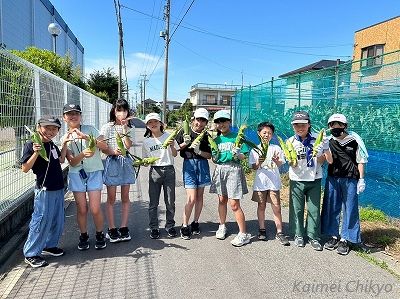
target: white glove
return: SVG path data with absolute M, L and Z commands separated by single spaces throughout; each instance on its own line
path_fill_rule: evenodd
M 193 145 L 193 149 L 194 153 L 200 155 L 201 151 L 200 150 L 200 145 L 201 144 L 197 143 Z
M 321 143 L 317 146 L 316 150 L 317 148 L 317 153 L 316 157 L 321 157 L 323 155 L 324 149 L 324 145 L 325 144 Z
M 366 186 L 365 181 L 363 178 L 361 178 L 358 180 L 357 187 L 357 194 L 358 194 L 362 193 L 365 189 Z
M 324 136 L 322 143 L 320 144 L 323 144 L 323 149 L 324 151 L 328 151 L 329 149 L 329 138 L 325 137 Z
M 183 134 L 184 143 L 186 146 L 190 144 L 191 143 L 191 139 L 190 135 L 185 134 L 184 136 Z
M 240 147 L 235 147 L 236 146 L 232 147 L 232 148 L 231 152 L 234 157 L 239 157 L 240 153 Z

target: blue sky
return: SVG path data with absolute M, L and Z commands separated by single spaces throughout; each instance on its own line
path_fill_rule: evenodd
M 191 86 L 197 83 L 238 84 L 251 85 L 262 83 L 287 72 L 322 59 L 351 60 L 355 31 L 398 15 L 400 11 L 400 1 L 342 1 L 282 1 L 250 0 L 246 1 L 226 0 L 196 0 L 171 39 L 169 55 L 168 99 L 182 101 L 186 99 Z M 136 91 L 140 99 L 138 84 L 141 75 L 146 73 L 150 80 L 146 86 L 146 97 L 162 101 L 163 93 L 164 63 L 164 40 L 159 37 L 159 32 L 164 29 L 163 10 L 166 0 L 120 0 L 124 33 L 125 53 L 130 95 L 134 101 Z M 85 48 L 85 73 L 110 67 L 117 73 L 118 57 L 118 31 L 113 0 L 50 0 Z M 171 34 L 193 0 L 171 0 Z

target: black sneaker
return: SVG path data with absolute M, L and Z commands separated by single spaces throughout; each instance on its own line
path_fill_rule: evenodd
M 338 242 L 337 253 L 341 255 L 347 255 L 349 253 L 350 249 L 347 241 L 346 240 L 342 240 Z
M 182 226 L 180 230 L 181 238 L 185 240 L 189 240 L 191 235 L 191 233 L 190 228 L 186 226 L 187 227 Z
M 28 264 L 33 268 L 37 268 L 47 266 L 48 264 L 42 257 L 38 256 L 35 256 L 31 257 L 25 257 L 24 261 Z
M 159 239 L 160 237 L 160 233 L 159 229 L 152 229 L 150 234 L 150 238 L 153 239 Z
M 328 250 L 333 250 L 337 248 L 338 246 L 339 240 L 336 238 L 332 237 L 324 244 L 324 248 Z
M 106 235 L 106 237 L 111 243 L 115 243 L 120 241 L 120 234 L 117 228 L 111 228 L 113 229 L 108 229 L 108 231 Z
M 64 255 L 64 253 L 65 253 L 63 249 L 57 247 L 54 247 L 50 248 L 44 248 L 41 253 L 43 255 L 47 255 L 56 256 L 56 257 Z
M 290 246 L 290 243 L 286 236 L 282 233 L 284 232 L 279 232 L 277 233 L 275 238 L 279 241 L 281 245 L 286 246 Z
M 319 241 L 315 239 L 309 239 L 309 242 L 312 248 L 317 251 L 322 251 L 323 249 L 323 248 Z
M 170 227 L 172 228 L 165 228 L 166 232 L 167 232 L 168 236 L 172 238 L 172 237 L 176 237 L 177 235 L 177 233 L 174 227 Z
M 190 224 L 191 233 L 194 235 L 199 235 L 200 233 L 199 223 L 194 221 Z
M 102 249 L 106 247 L 106 242 L 104 233 L 102 231 L 100 232 L 96 232 L 96 236 L 95 249 Z
M 87 233 L 83 234 L 81 234 L 79 238 L 78 249 L 79 250 L 88 250 L 90 246 L 89 243 L 89 237 Z
M 264 229 L 259 229 L 258 234 L 258 240 L 268 241 L 267 240 L 266 230 Z
M 123 227 L 119 228 L 120 237 L 120 241 L 130 241 L 131 239 L 130 233 L 128 227 Z

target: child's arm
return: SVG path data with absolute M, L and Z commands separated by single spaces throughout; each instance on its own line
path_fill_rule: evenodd
M 66 156 L 68 151 L 68 145 L 67 145 L 69 140 L 66 138 L 64 139 L 63 140 L 61 152 L 61 154 L 59 158 L 60 163 L 64 163 L 65 161 Z
M 27 161 L 28 162 L 22 163 L 22 164 L 21 168 L 24 173 L 26 173 L 30 170 L 31 170 L 39 155 L 39 152 L 41 148 L 41 145 L 36 143 L 33 143 L 33 149 L 34 153 L 32 155 Z
M 89 150 L 91 149 L 84 149 L 83 151 L 76 156 L 73 156 L 71 152 L 69 151 L 68 151 L 69 153 L 67 157 L 68 160 L 70 165 L 73 166 L 73 167 L 78 165 L 83 159 L 92 157 L 94 154 L 95 153 Z
M 176 143 L 175 139 L 172 139 L 168 144 L 171 149 L 171 150 L 173 157 L 176 157 L 178 152 L 176 148 L 175 149 L 175 145 L 177 145 L 177 141 Z

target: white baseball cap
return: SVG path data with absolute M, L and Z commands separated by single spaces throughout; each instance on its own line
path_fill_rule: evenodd
M 217 111 L 214 115 L 214 123 L 215 121 L 215 120 L 220 119 L 226 119 L 231 120 L 231 117 L 229 111 L 225 110 L 221 110 Z
M 209 116 L 209 112 L 204 108 L 199 108 L 195 110 L 194 115 L 195 118 L 203 118 L 208 120 Z
M 161 118 L 159 114 L 157 113 L 148 113 L 150 114 L 146 115 L 145 120 L 146 125 L 150 120 L 157 120 L 161 122 Z
M 347 120 L 345 116 L 342 114 L 333 114 L 333 115 L 329 117 L 328 122 L 328 124 L 332 122 L 339 122 L 345 124 L 347 124 Z

